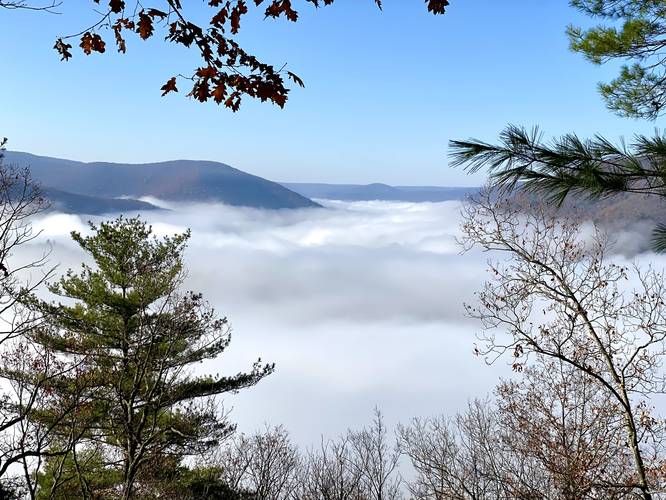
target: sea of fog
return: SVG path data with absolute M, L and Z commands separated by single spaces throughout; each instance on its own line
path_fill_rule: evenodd
M 478 252 L 462 254 L 456 242 L 460 220 L 459 203 L 325 202 L 322 209 L 271 211 L 206 204 L 170 204 L 150 199 L 169 210 L 143 213 L 157 234 L 172 234 L 191 228 L 192 236 L 185 256 L 188 289 L 203 292 L 221 316 L 227 316 L 234 327 L 231 347 L 208 370 L 229 375 L 250 367 L 257 358 L 276 363 L 276 371 L 257 386 L 223 398 L 224 406 L 241 431 L 252 432 L 267 424 L 283 424 L 297 443 L 308 445 L 369 423 L 374 406 L 380 408 L 390 425 L 417 416 L 452 414 L 464 407 L 469 399 L 490 395 L 499 377 L 511 373 L 505 364 L 489 366 L 472 354 L 478 325 L 464 316 L 463 303 L 473 301 L 473 292 L 481 288 L 489 255 Z M 50 247 L 50 263 L 59 264 L 58 273 L 78 267 L 84 256 L 68 235 L 72 229 L 86 233 L 88 217 L 51 213 L 35 221 L 41 237 L 17 258 L 25 260 Z

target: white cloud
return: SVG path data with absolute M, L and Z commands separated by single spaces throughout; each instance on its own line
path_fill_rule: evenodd
M 459 207 L 458 203 L 326 202 L 326 209 L 269 211 L 214 205 L 177 204 L 148 200 L 168 209 L 144 214 L 158 235 L 193 230 L 185 259 L 189 269 L 188 288 L 203 292 L 220 314 L 229 316 L 234 328 L 233 344 L 212 370 L 230 374 L 246 368 L 258 357 L 277 364 L 277 371 L 257 386 L 225 399 L 225 406 L 234 408 L 232 416 L 243 430 L 253 430 L 265 423 L 284 423 L 301 444 L 317 442 L 321 433 L 331 436 L 366 423 L 375 404 L 383 409 L 389 423 L 420 416 L 454 412 L 463 407 L 468 399 L 485 396 L 494 386 L 500 373 L 510 373 L 505 365 L 489 367 L 471 354 L 478 325 L 464 318 L 462 301 L 473 301 L 473 294 L 487 277 L 485 270 L 487 255 L 473 252 L 462 255 L 455 241 L 459 231 Z M 35 229 L 42 231 L 40 242 L 13 258 L 24 261 L 41 252 L 46 241 L 52 246 L 51 261 L 62 263 L 59 271 L 79 267 L 83 255 L 69 236 L 70 230 L 88 232 L 86 217 L 50 213 L 35 222 Z M 652 228 L 632 227 L 632 231 L 614 234 L 616 253 L 635 255 Z M 636 260 L 662 267 L 665 258 L 639 254 Z M 627 257 L 617 256 L 618 261 L 627 263 Z
M 383 408 L 389 421 L 406 420 L 413 416 L 455 412 L 470 398 L 487 395 L 505 367 L 488 367 L 472 353 L 477 325 L 464 318 L 462 302 L 470 299 L 485 278 L 485 256 L 475 253 L 460 255 L 455 240 L 458 233 L 459 208 L 457 203 L 328 202 L 323 209 L 267 211 L 215 205 L 167 204 L 156 201 L 169 210 L 144 213 L 157 234 L 170 234 L 192 228 L 192 237 L 185 257 L 189 273 L 187 287 L 203 292 L 220 314 L 229 316 L 235 330 L 231 347 L 213 371 L 233 373 L 250 365 L 258 356 L 277 364 L 277 372 L 254 388 L 224 399 L 242 429 L 251 431 L 263 422 L 284 423 L 301 443 L 317 442 L 319 434 L 334 435 L 366 423 L 375 404 Z M 60 271 L 78 267 L 83 256 L 69 237 L 70 230 L 87 231 L 86 218 L 51 213 L 34 224 L 53 247 L 52 261 L 62 263 Z M 16 258 L 28 259 L 31 251 Z M 42 250 L 36 244 L 31 253 Z

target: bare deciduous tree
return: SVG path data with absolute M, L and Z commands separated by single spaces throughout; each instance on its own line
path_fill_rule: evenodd
M 497 390 L 498 398 L 496 402 L 477 400 L 469 404 L 466 411 L 451 418 L 441 416 L 428 419 L 414 419 L 407 425 L 398 426 L 398 438 L 401 451 L 409 458 L 415 473 L 407 488 L 416 500 L 497 500 L 511 498 L 527 500 L 549 498 L 567 500 L 606 500 L 631 498 L 631 453 L 625 444 L 621 414 L 604 393 L 596 389 L 594 382 L 565 362 L 547 361 L 534 367 L 526 368 L 519 381 L 503 381 Z
M 410 460 L 416 474 L 414 479 L 407 485 L 412 496 L 417 499 L 425 499 L 441 500 L 445 499 L 498 498 L 497 495 L 489 495 L 485 485 L 487 475 L 481 462 L 492 455 L 477 456 L 476 451 L 481 443 L 468 442 L 469 434 L 460 432 L 461 416 L 453 420 L 444 416 L 426 419 L 414 418 L 409 425 L 399 425 L 398 432 L 400 449 Z M 487 414 L 484 409 L 484 422 L 488 428 L 495 427 L 496 421 L 485 418 Z M 485 427 L 477 427 L 485 436 Z M 498 445 L 492 444 L 489 449 L 496 450 Z
M 281 426 L 271 428 L 267 426 L 264 432 L 258 432 L 249 436 L 243 434 L 236 436 L 220 454 L 221 461 L 220 465 L 223 472 L 223 479 L 233 490 L 246 493 L 252 498 L 258 500 L 281 500 L 291 498 L 298 486 L 298 472 L 300 465 L 300 458 L 298 450 L 292 443 L 286 430 Z
M 40 234 L 32 229 L 31 220 L 48 207 L 28 169 L 20 169 L 2 163 L 2 151 L 6 143 L 5 138 L 0 143 L 0 376 L 3 380 L 0 398 L 0 481 L 15 484 L 19 477 L 25 495 L 34 498 L 36 493 L 36 475 L 44 458 L 54 455 L 47 451 L 56 437 L 54 426 L 72 412 L 76 406 L 72 400 L 59 407 L 50 423 L 38 423 L 33 417 L 50 399 L 49 385 L 55 379 L 76 367 L 56 361 L 51 351 L 39 347 L 29 339 L 34 331 L 42 328 L 40 316 L 27 305 L 27 299 L 52 275 L 53 269 L 46 267 L 47 252 L 32 258 L 26 258 L 26 249 Z M 24 2 L 10 2 L 17 8 L 26 6 Z M 2 7 L 10 5 L 6 1 Z
M 305 459 L 300 475 L 299 498 L 306 500 L 358 500 L 362 498 L 361 470 L 353 465 L 355 457 L 348 437 L 345 436 L 337 440 L 322 441 L 321 445 L 319 450 L 310 450 Z
M 344 436 L 336 440 L 323 441 L 319 450 L 311 450 L 302 456 L 283 427 L 268 427 L 262 432 L 248 436 L 240 434 L 220 450 L 216 464 L 222 472 L 222 479 L 232 490 L 255 500 L 397 500 L 402 498 L 401 490 L 402 482 L 398 472 L 399 450 L 389 440 L 387 428 L 379 411 L 375 410 L 373 422 L 370 426 L 358 431 L 348 430 Z
M 626 445 L 622 411 L 605 390 L 601 390 L 597 382 L 570 364 L 557 360 L 539 358 L 534 365 L 525 368 L 519 380 L 503 381 L 497 389 L 497 410 L 502 446 L 508 454 L 528 462 L 533 473 L 544 477 L 543 486 L 552 496 L 566 500 L 626 498 L 630 492 L 632 460 L 630 451 Z M 523 481 L 512 481 L 510 473 L 503 478 L 506 484 L 519 484 Z
M 533 355 L 561 361 L 573 367 L 592 380 L 618 408 L 623 424 L 624 437 L 632 455 L 632 473 L 626 485 L 647 500 L 653 498 L 653 493 L 662 483 L 663 456 L 658 435 L 661 423 L 651 415 L 648 403 L 649 396 L 664 393 L 664 378 L 661 368 L 666 336 L 666 292 L 662 274 L 653 270 L 628 269 L 610 262 L 606 256 L 609 241 L 599 232 L 586 240 L 581 233 L 581 225 L 572 220 L 557 221 L 542 209 L 526 215 L 495 199 L 487 192 L 465 208 L 462 244 L 467 249 L 478 247 L 485 251 L 503 251 L 507 260 L 491 265 L 492 278 L 479 295 L 479 305 L 466 307 L 469 315 L 481 321 L 485 331 L 479 351 L 490 362 L 509 352 L 514 358 L 513 368 L 520 371 Z M 633 292 L 626 289 L 625 282 L 631 279 L 637 284 Z M 506 342 L 495 336 L 497 330 L 506 331 Z
M 382 415 L 379 409 L 375 409 L 371 425 L 359 431 L 349 431 L 348 438 L 354 455 L 351 465 L 355 473 L 359 475 L 364 499 L 371 500 L 396 500 L 401 498 L 401 479 L 398 473 L 399 450 L 388 442 L 388 432 Z
M 514 453 L 505 443 L 506 430 L 496 408 L 488 401 L 475 400 L 468 405 L 466 411 L 451 418 L 442 416 L 426 419 L 413 419 L 409 424 L 398 426 L 398 440 L 401 450 L 409 459 L 415 473 L 407 487 L 414 498 L 420 500 L 473 500 L 477 499 L 494 500 L 509 498 L 541 498 L 539 494 L 548 490 L 548 482 L 537 462 L 524 455 Z
M 2 420 L 0 424 L 1 437 L 0 442 L 0 478 L 11 472 L 11 468 L 19 465 L 26 495 L 32 499 L 37 498 L 38 478 L 48 460 L 60 461 L 71 450 L 84 431 L 77 417 L 88 402 L 83 394 L 83 386 L 77 383 L 78 390 L 72 392 L 72 397 L 66 400 L 58 400 L 51 389 L 53 384 L 64 376 L 77 371 L 77 364 L 58 361 L 51 351 L 42 348 L 27 340 L 13 343 L 12 349 L 6 349 L 0 357 L 0 374 L 8 383 L 3 402 Z M 46 421 L 40 416 L 49 407 L 50 418 Z M 64 435 L 61 428 L 67 426 L 69 432 Z

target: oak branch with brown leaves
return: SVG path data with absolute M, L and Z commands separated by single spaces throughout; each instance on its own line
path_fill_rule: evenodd
M 138 1 L 116 0 L 91 0 L 96 4 L 105 6 L 95 24 L 78 33 L 60 37 L 55 42 L 54 47 L 64 61 L 72 58 L 75 44 L 86 55 L 106 52 L 110 38 L 117 51 L 124 54 L 127 49 L 126 36 L 137 36 L 144 41 L 155 36 L 163 36 L 167 42 L 186 47 L 198 52 L 201 64 L 189 74 L 177 73 L 167 79 L 161 89 L 163 95 L 177 91 L 182 80 L 192 85 L 187 95 L 201 102 L 213 101 L 235 111 L 239 109 L 243 98 L 247 96 L 284 107 L 289 93 L 286 79 L 302 87 L 304 82 L 294 73 L 286 70 L 284 65 L 278 67 L 262 61 L 245 50 L 234 38 L 240 31 L 243 18 L 252 9 L 262 10 L 266 18 L 283 18 L 295 23 L 299 18 L 298 9 L 308 4 L 316 8 L 333 4 L 335 0 L 207 0 L 211 16 L 207 24 L 197 24 L 191 20 L 182 0 L 155 0 L 151 6 Z M 0 1 L 0 8 L 54 9 L 61 2 L 49 2 L 41 6 L 24 0 Z M 443 14 L 449 4 L 449 0 L 425 0 L 427 10 L 433 14 Z M 370 0 L 381 9 L 382 0 Z

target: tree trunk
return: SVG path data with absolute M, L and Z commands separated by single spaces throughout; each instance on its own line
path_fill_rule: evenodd
M 133 496 L 133 491 L 136 474 L 135 466 L 130 466 L 128 471 L 127 471 L 123 486 L 123 493 L 122 500 L 130 500 Z

